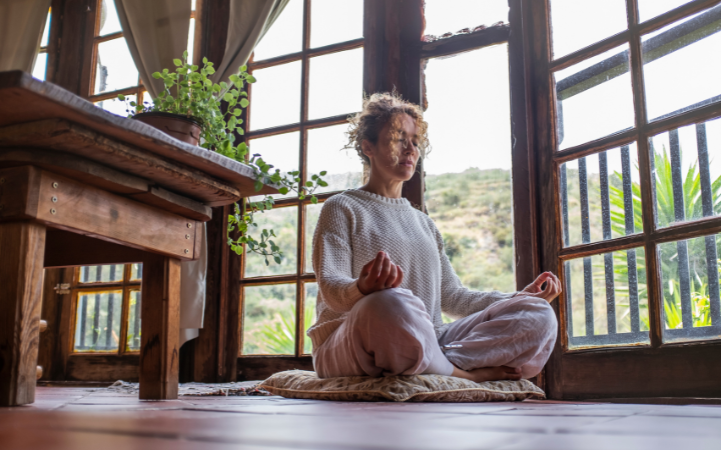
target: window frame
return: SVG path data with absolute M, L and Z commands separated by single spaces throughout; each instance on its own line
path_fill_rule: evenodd
M 721 100 L 651 121 L 647 118 L 642 51 L 642 37 L 647 34 L 720 4 L 719 0 L 695 0 L 640 23 L 637 0 L 626 0 L 628 29 L 555 60 L 552 59 L 550 1 L 521 0 L 524 21 L 528 24 L 524 36 L 527 65 L 535 103 L 529 110 L 529 122 L 533 130 L 538 166 L 539 209 L 542 236 L 547 236 L 543 246 L 542 268 L 559 274 L 564 287 L 567 282 L 563 264 L 572 259 L 640 247 L 645 249 L 650 329 L 650 344 L 626 344 L 589 348 L 569 348 L 570 301 L 564 292 L 554 306 L 559 317 L 560 335 L 548 366 L 549 397 L 560 399 L 599 397 L 718 396 L 719 389 L 709 387 L 708 380 L 694 378 L 693 371 L 704 364 L 711 364 L 714 354 L 721 347 L 718 339 L 678 342 L 664 342 L 663 295 L 658 244 L 683 240 L 721 232 L 721 217 L 713 216 L 658 228 L 655 222 L 656 199 L 653 184 L 649 139 L 658 134 L 685 126 L 721 117 Z M 643 229 L 641 233 L 603 241 L 563 247 L 563 220 L 560 173 L 561 164 L 582 157 L 598 154 L 633 142 L 637 145 L 643 216 Z M 629 44 L 629 67 L 635 117 L 633 128 L 559 151 L 556 126 L 558 111 L 553 73 L 622 45 Z M 649 383 L 650 373 L 663 372 L 665 378 L 684 379 L 684 386 L 674 386 L 661 382 Z M 670 364 L 675 358 L 683 358 L 687 366 L 681 367 Z
M 306 251 L 306 207 L 312 204 L 310 197 L 300 200 L 297 196 L 275 200 L 274 209 L 297 207 L 297 265 L 295 273 L 291 274 L 263 276 L 245 278 L 247 248 L 245 244 L 240 266 L 240 320 L 242 321 L 240 329 L 238 358 L 271 357 L 310 357 L 304 351 L 305 337 L 305 284 L 316 282 L 316 276 L 311 269 L 305 267 Z M 299 176 L 304 183 L 310 176 L 307 169 L 308 153 L 308 132 L 312 130 L 347 123 L 348 117 L 358 111 L 312 120 L 308 120 L 309 79 L 311 58 L 352 50 L 364 47 L 365 39 L 359 38 L 314 48 L 310 48 L 311 28 L 311 0 L 303 0 L 302 51 L 256 61 L 253 54 L 247 64 L 249 73 L 259 70 L 301 60 L 301 81 L 300 122 L 244 132 L 244 138 L 252 150 L 252 140 L 294 132 L 299 132 Z M 266 286 L 276 284 L 296 284 L 295 348 L 294 355 L 264 354 L 243 354 L 245 307 L 245 287 Z M 247 88 L 250 104 L 243 114 L 246 130 L 250 130 L 252 119 L 252 96 L 253 84 Z M 319 205 L 342 191 L 323 192 L 316 195 Z

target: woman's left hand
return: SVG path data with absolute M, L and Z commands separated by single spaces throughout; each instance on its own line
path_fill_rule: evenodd
M 546 299 L 550 304 L 562 291 L 560 280 L 551 272 L 545 272 L 540 275 L 522 291 L 515 295 L 523 295 Z M 543 289 L 541 288 L 545 282 L 547 286 Z

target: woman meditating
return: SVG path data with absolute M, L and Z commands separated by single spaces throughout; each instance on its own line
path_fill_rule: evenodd
M 313 240 L 313 267 L 318 280 L 317 321 L 307 332 L 313 343 L 313 359 L 316 372 L 320 378 L 364 375 L 373 377 L 399 375 L 430 374 L 450 375 L 479 382 L 496 380 L 529 378 L 538 374 L 548 359 L 556 339 L 557 321 L 550 303 L 561 291 L 559 280 L 548 271 L 519 293 L 481 292 L 464 288 L 444 252 L 442 237 L 432 220 L 401 197 L 403 183 L 411 179 L 428 146 L 427 127 L 419 107 L 388 93 L 375 94 L 365 101 L 363 111 L 351 120 L 350 141 L 369 169 L 368 184 L 332 197 L 323 206 Z M 459 320 L 443 325 L 441 311 Z

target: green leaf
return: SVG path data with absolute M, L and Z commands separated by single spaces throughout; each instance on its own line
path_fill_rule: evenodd
M 325 176 L 327 173 L 327 171 L 321 171 L 319 175 L 321 176 Z
M 119 94 L 118 97 L 119 100 L 121 101 L 125 101 L 125 96 L 123 94 Z
M 242 110 L 238 108 L 237 108 L 233 110 L 233 115 L 236 116 L 236 117 L 241 115 L 242 114 Z
M 247 79 L 249 83 L 255 83 L 257 81 L 255 77 L 251 75 L 249 75 Z
M 161 73 L 159 72 L 154 72 L 152 75 L 152 77 L 156 79 L 160 79 L 161 77 Z
M 177 66 L 182 66 L 183 64 L 181 60 L 176 58 L 177 59 L 173 59 L 173 63 Z
M 258 180 L 254 183 L 254 188 L 256 192 L 260 191 L 262 189 L 263 185 L 262 181 Z
M 227 102 L 231 102 L 229 101 L 233 100 L 233 96 L 228 92 L 226 92 L 223 97 L 223 101 L 224 99 Z
M 246 98 L 242 98 L 241 97 L 240 104 L 242 108 L 247 108 L 249 104 L 249 102 Z

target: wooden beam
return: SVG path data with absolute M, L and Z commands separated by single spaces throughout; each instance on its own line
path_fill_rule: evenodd
M 312 356 L 306 356 L 296 357 L 294 356 L 243 356 L 238 359 L 238 381 L 253 380 L 263 380 L 275 373 L 283 371 L 295 369 L 313 371 L 313 367 Z
M 196 236 L 195 231 L 200 223 L 101 190 L 30 166 L 0 170 L 0 201 L 4 207 L 0 212 L 0 220 L 5 221 L 32 218 L 44 223 L 51 227 L 91 236 L 147 251 L 160 253 L 185 260 L 198 259 L 195 247 Z
M 174 258 L 150 255 L 143 264 L 143 273 L 141 314 L 142 320 L 140 368 L 140 399 L 176 399 L 178 394 L 179 346 L 180 261 Z
M 45 240 L 45 227 L 41 224 L 33 222 L 0 223 L 0 278 L 3 282 L 3 286 L 0 290 L 0 406 L 12 406 L 34 403 L 39 336 L 39 326 L 42 296 L 43 263 L 42 257 Z

